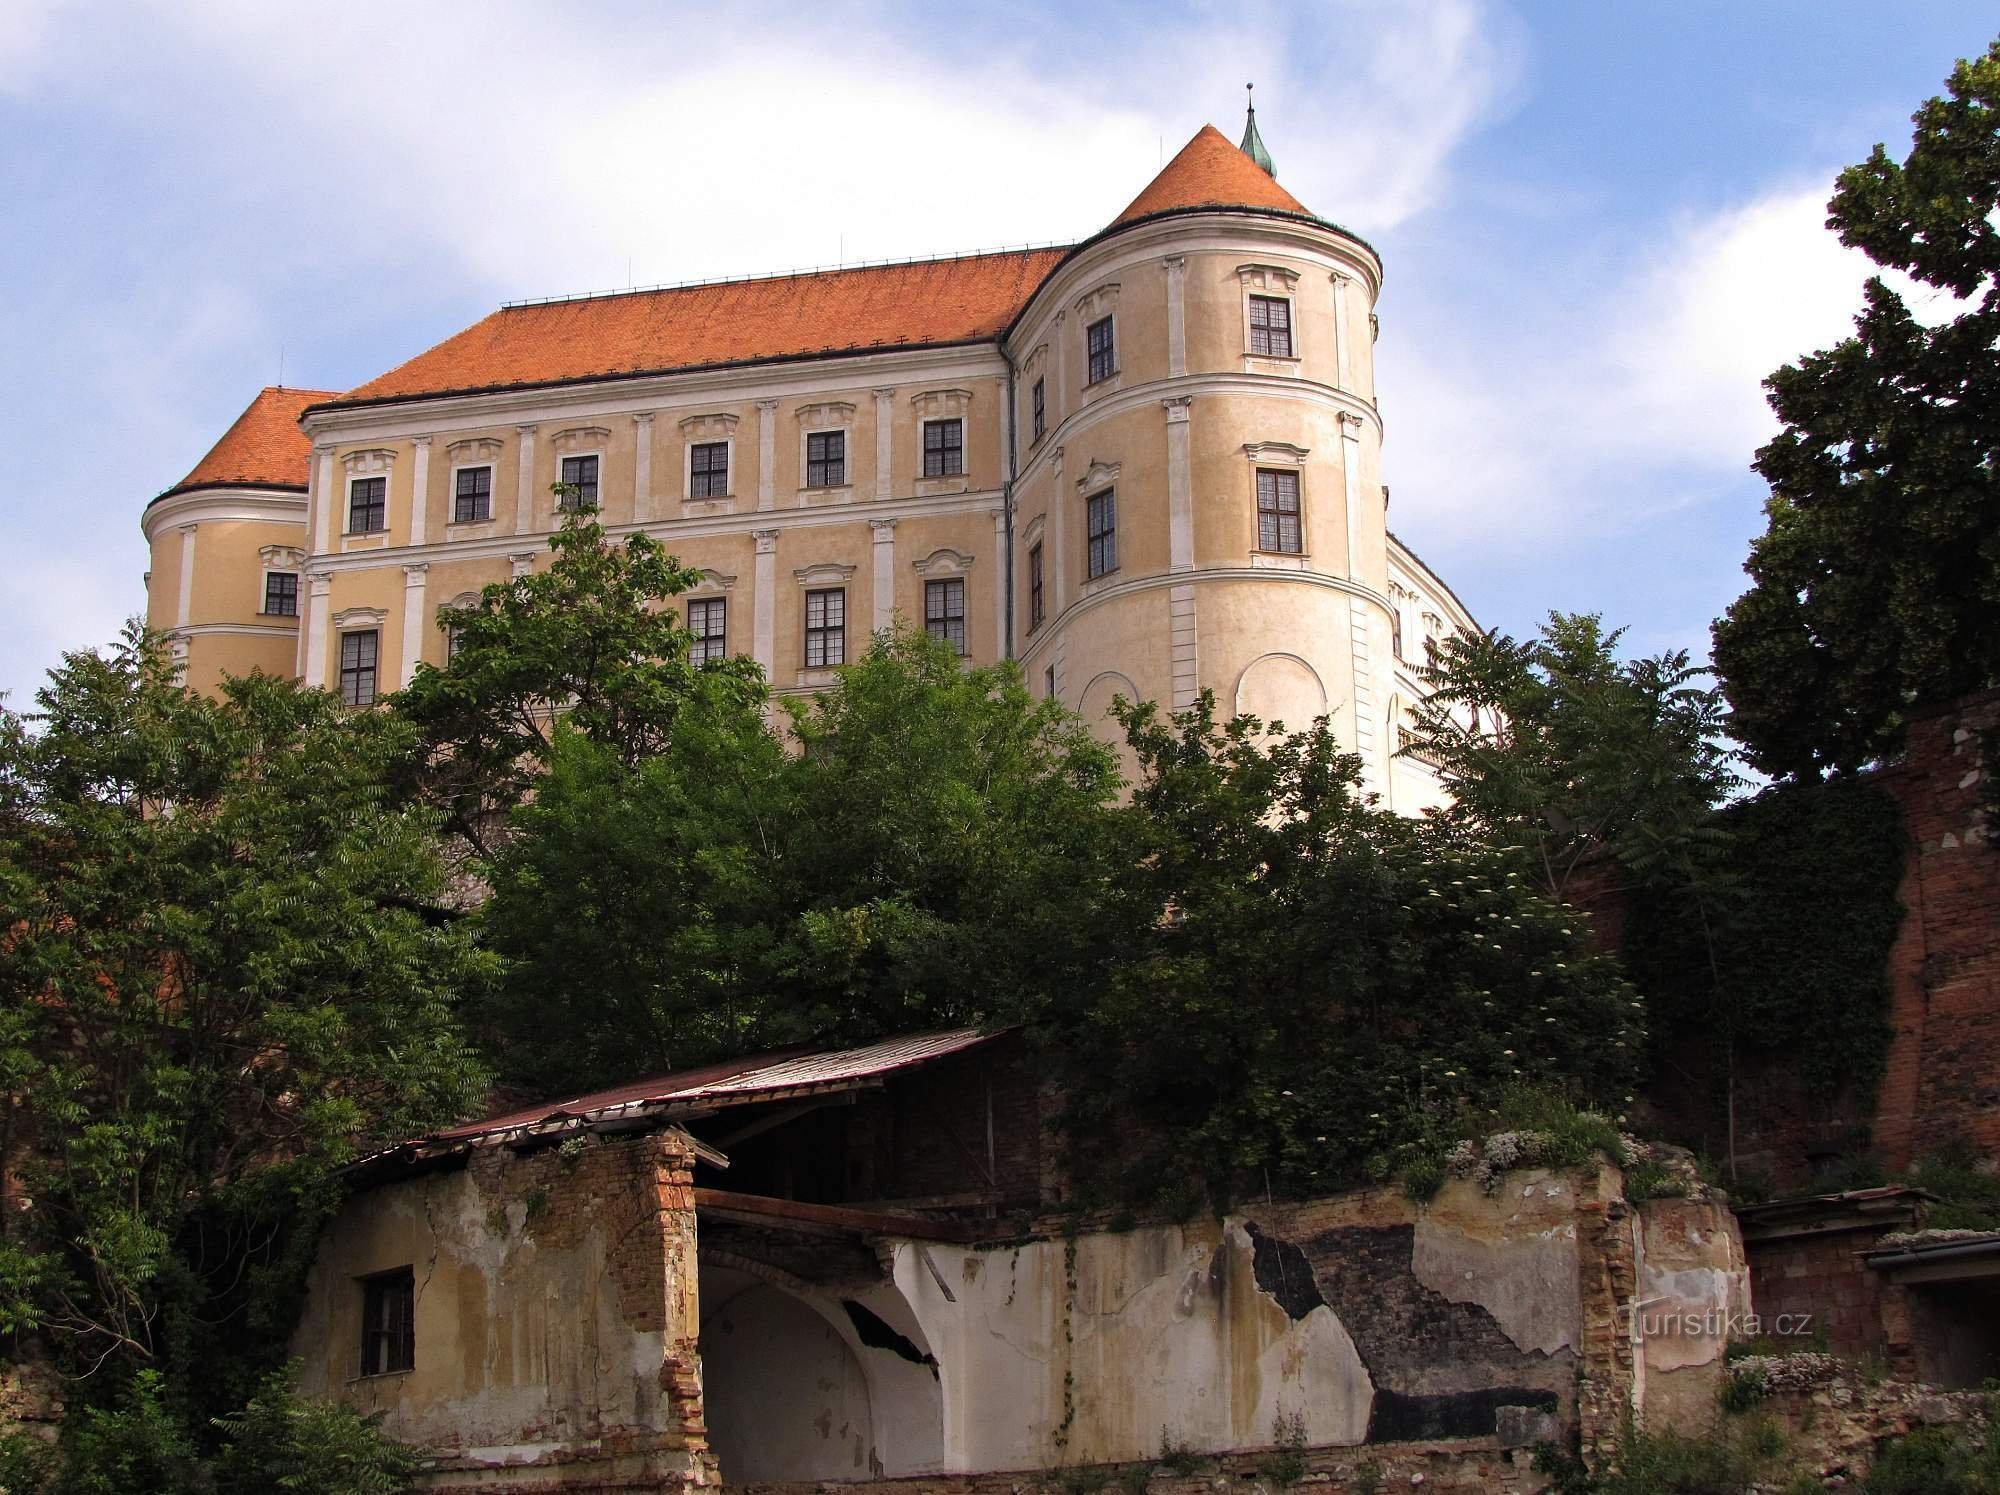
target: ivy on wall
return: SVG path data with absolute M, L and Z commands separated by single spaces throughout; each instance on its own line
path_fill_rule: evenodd
M 1888 793 L 1862 780 L 1841 779 L 1822 783 L 1781 784 L 1722 812 L 1719 820 L 1729 837 L 1702 885 L 1658 879 L 1634 891 L 1625 944 L 1626 965 L 1651 1006 L 1655 1032 L 1667 1037 L 1691 1034 L 1709 1036 L 1724 1067 L 1742 1055 L 1793 1062 L 1811 1092 L 1869 1098 L 1882 1074 L 1891 1032 L 1886 1016 L 1890 997 L 1888 958 L 1905 913 L 1897 896 L 1905 850 L 1900 810 Z

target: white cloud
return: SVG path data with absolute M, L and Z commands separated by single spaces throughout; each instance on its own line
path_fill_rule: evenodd
M 1399 506 L 1452 547 L 1543 546 L 1558 532 L 1630 530 L 1743 477 L 1755 449 L 1777 429 L 1760 383 L 1775 367 L 1846 336 L 1871 264 L 1824 228 L 1826 188 L 1789 185 L 1665 232 L 1659 246 L 1591 284 L 1562 262 L 1543 266 L 1545 280 L 1507 308 L 1482 308 L 1483 315 L 1438 319 L 1417 347 L 1391 327 L 1384 340 L 1384 389 L 1392 441 L 1384 460 Z

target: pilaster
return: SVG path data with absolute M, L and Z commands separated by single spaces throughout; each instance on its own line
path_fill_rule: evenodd
M 316 571 L 308 574 L 309 597 L 303 647 L 301 672 L 304 684 L 313 688 L 326 688 L 328 681 L 327 652 L 331 622 L 330 598 L 332 577 L 330 572 Z
M 778 402 L 774 398 L 757 401 L 759 435 L 758 510 L 771 510 L 774 505 L 775 429 Z
M 429 467 L 433 438 L 429 435 L 420 435 L 413 438 L 412 484 L 410 497 L 409 544 L 414 546 L 426 543 L 428 511 Z
M 894 532 L 897 522 L 894 518 L 871 520 L 870 527 L 873 533 L 873 566 L 872 631 L 880 632 L 892 626 L 894 609 Z
M 1381 793 L 1383 776 L 1378 715 L 1382 705 L 1375 688 L 1372 640 L 1372 605 L 1352 595 L 1348 601 L 1352 653 L 1353 705 L 1355 714 L 1354 749 L 1362 761 L 1361 786 L 1365 793 Z M 1361 461 L 1362 418 L 1343 411 L 1339 416 L 1346 519 L 1347 573 L 1350 579 L 1362 584 L 1360 545 Z
M 180 567 L 175 626 L 185 628 L 190 624 L 196 552 L 197 525 L 191 523 L 178 526 L 181 542 Z
M 1334 320 L 1337 366 L 1337 387 L 1344 391 L 1352 391 L 1348 302 L 1353 278 L 1335 270 L 1331 275 L 1334 294 Z
M 1186 374 L 1185 325 L 1185 285 L 1186 259 L 1184 255 L 1174 255 L 1163 258 L 1166 275 L 1168 358 L 1170 376 L 1178 377 Z
M 752 656 L 763 670 L 767 681 L 775 676 L 775 639 L 776 555 L 778 529 L 763 529 L 752 532 L 755 545 Z
M 1006 563 L 1008 536 L 1008 518 L 1005 507 L 992 510 L 995 532 L 995 554 L 1002 557 L 1002 563 L 996 570 L 993 592 L 995 601 L 994 612 L 996 659 L 1008 659 L 1014 656 L 1013 642 L 1008 633 L 1007 622 L 1009 595 L 1009 569 Z
M 893 403 L 895 391 L 891 388 L 878 388 L 873 391 L 875 402 L 875 496 L 878 501 L 890 498 L 892 493 L 893 427 Z
M 517 426 L 518 447 L 516 533 L 527 534 L 533 529 L 534 484 L 534 455 L 537 426 L 532 423 Z
M 644 523 L 652 518 L 652 483 L 651 479 L 653 412 L 638 412 L 633 415 L 635 446 L 633 507 L 634 523 Z
M 412 681 L 421 657 L 421 647 L 425 625 L 427 573 L 429 569 L 428 563 L 404 564 L 405 592 L 402 626 L 400 684 L 405 687 Z
M 512 578 L 518 578 L 532 573 L 538 552 L 532 551 L 510 553 L 509 558 Z
M 330 444 L 315 447 L 314 475 L 310 500 L 315 512 L 314 552 L 323 554 L 332 550 L 333 528 L 333 515 L 339 501 L 334 484 L 334 449 Z

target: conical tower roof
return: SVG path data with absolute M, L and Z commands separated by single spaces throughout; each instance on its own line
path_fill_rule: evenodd
M 1213 125 L 1205 125 L 1114 221 L 1112 226 L 1163 213 L 1221 207 L 1259 209 L 1309 217 L 1313 215 L 1249 155 L 1226 139 Z
M 332 397 L 334 392 L 283 387 L 265 387 L 188 475 L 168 492 L 210 487 L 237 486 L 302 490 L 307 488 L 311 446 L 298 424 L 305 406 Z

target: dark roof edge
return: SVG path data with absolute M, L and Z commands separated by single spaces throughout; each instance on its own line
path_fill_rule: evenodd
M 370 409 L 433 400 L 554 389 L 788 363 L 872 356 L 884 353 L 930 351 L 998 344 L 998 334 L 991 337 L 969 338 L 935 342 L 879 344 L 801 353 L 575 376 L 559 379 L 464 387 L 414 393 L 320 402 L 303 408 L 300 419 L 319 413 Z
M 250 488 L 277 492 L 305 494 L 309 492 L 309 485 L 276 482 L 256 479 L 236 479 L 232 480 L 205 480 L 201 482 L 178 484 L 156 495 L 144 508 L 149 510 L 153 505 L 178 495 L 195 492 Z
M 1438 571 L 1434 568 L 1411 546 L 1392 530 L 1387 529 L 1385 524 L 1385 534 L 1426 572 L 1477 626 L 1481 626 L 1476 614 L 1462 599 Z

